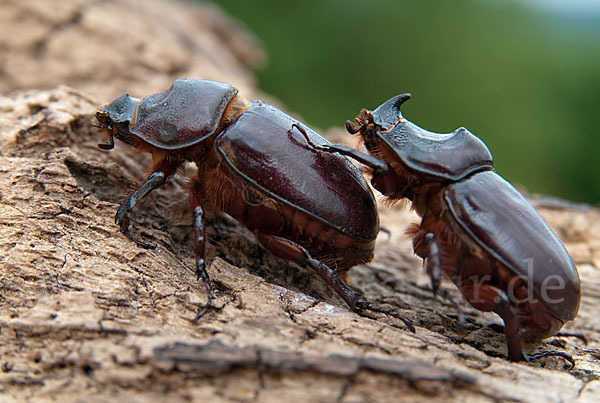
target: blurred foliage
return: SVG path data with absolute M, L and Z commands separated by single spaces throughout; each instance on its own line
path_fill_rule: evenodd
M 597 125 L 600 91 L 600 20 L 588 16 L 577 19 L 535 12 L 515 1 L 459 0 L 416 1 L 412 0 L 307 0 L 295 2 L 260 0 L 248 1 L 214 0 L 244 23 L 263 42 L 270 64 L 257 73 L 260 88 L 280 99 L 309 125 L 319 128 L 343 127 L 345 120 L 354 118 L 362 107 L 373 108 L 397 93 L 412 92 L 414 98 L 402 107 L 405 117 L 430 131 L 447 132 L 464 125 L 485 141 L 495 157 L 497 171 L 507 179 L 531 192 L 549 194 L 572 200 L 598 204 L 600 200 L 600 159 L 595 156 L 600 149 Z

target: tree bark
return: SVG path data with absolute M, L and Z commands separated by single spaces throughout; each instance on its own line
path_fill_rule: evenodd
M 6 400 L 117 401 L 334 401 L 466 401 L 597 401 L 600 397 L 598 350 L 600 320 L 595 310 L 600 302 L 600 210 L 548 198 L 530 199 L 564 242 L 579 267 L 584 295 L 579 316 L 563 330 L 586 335 L 589 345 L 575 339 L 552 338 L 526 347 L 528 353 L 557 350 L 571 354 L 577 363 L 572 371 L 563 359 L 553 357 L 529 363 L 508 363 L 500 318 L 464 306 L 467 324 L 461 329 L 454 306 L 433 296 L 420 259 L 415 256 L 403 231 L 418 218 L 404 206 L 380 207 L 381 221 L 391 234 L 380 233 L 374 262 L 351 269 L 352 286 L 371 300 L 410 318 L 416 327 L 414 335 L 392 318 L 377 316 L 370 318 L 354 314 L 315 274 L 272 256 L 258 245 L 252 234 L 237 225 L 232 219 L 209 214 L 207 228 L 209 271 L 216 290 L 216 309 L 208 312 L 197 324 L 190 321 L 206 302 L 205 286 L 195 278 L 192 221 L 188 208 L 186 187 L 192 166 L 146 198 L 133 212 L 131 228 L 136 235 L 159 245 L 155 250 L 142 250 L 120 233 L 113 220 L 119 203 L 144 177 L 150 159 L 120 142 L 110 153 L 96 147 L 105 136 L 92 126 L 99 89 L 108 78 L 82 86 L 85 92 L 64 86 L 48 90 L 26 90 L 0 97 L 0 392 Z M 128 1 L 105 3 L 80 0 L 70 24 L 85 27 L 95 6 L 105 12 L 119 4 L 124 19 L 147 14 L 142 3 Z M 118 86 L 106 91 L 111 97 L 132 89 L 125 84 L 128 76 L 143 95 L 167 88 L 176 73 L 157 72 L 151 83 L 118 69 Z M 205 30 L 203 41 L 220 43 L 214 48 L 234 56 L 234 40 L 205 27 L 193 26 L 189 30 Z M 240 59 L 210 55 L 214 63 L 235 64 L 240 71 L 245 68 Z M 101 20 L 118 30 L 117 12 Z M 65 29 L 57 29 L 46 36 L 47 47 Z M 453 285 L 444 283 L 456 300 L 461 299 Z M 188 32 L 177 17 L 162 17 L 180 22 L 176 29 Z M 161 14 L 172 13 L 166 5 Z

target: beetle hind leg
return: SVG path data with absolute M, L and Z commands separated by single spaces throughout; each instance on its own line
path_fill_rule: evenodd
M 560 357 L 564 359 L 569 362 L 571 366 L 570 370 L 574 368 L 575 366 L 575 362 L 572 356 L 568 354 L 563 352 L 553 351 L 549 351 L 547 352 L 546 352 L 535 354 L 529 356 L 524 354 L 525 358 L 528 362 L 534 360 L 535 360 L 546 357 L 553 356 Z
M 386 314 L 402 321 L 412 333 L 416 331 L 410 320 L 404 317 L 396 312 L 378 307 L 368 301 L 360 294 L 350 289 L 338 275 L 335 271 L 317 259 L 313 258 L 305 248 L 298 244 L 285 238 L 261 233 L 256 233 L 257 238 L 263 246 L 277 256 L 294 262 L 301 266 L 310 268 L 317 272 L 344 300 L 352 310 L 360 314 L 363 311 L 369 311 Z
M 478 290 L 489 294 L 488 298 L 493 296 L 492 300 L 494 304 L 493 311 L 500 315 L 505 324 L 504 329 L 508 353 L 508 359 L 511 361 L 529 361 L 528 356 L 523 353 L 522 346 L 523 339 L 520 326 L 515 312 L 508 296 L 505 292 L 491 285 L 481 285 Z
M 558 332 L 558 333 L 554 335 L 554 337 L 571 338 L 576 338 L 580 340 L 587 346 L 589 343 L 588 337 L 581 333 L 560 332 Z
M 493 311 L 500 315 L 504 322 L 504 330 L 507 346 L 509 361 L 531 361 L 550 356 L 562 357 L 571 364 L 571 370 L 575 365 L 573 358 L 568 354 L 563 352 L 551 351 L 532 355 L 528 355 L 522 351 L 522 347 L 523 337 L 520 324 L 515 311 L 507 294 L 498 288 L 487 284 L 481 284 L 475 285 L 473 284 L 464 288 L 465 293 L 470 296 L 470 301 L 478 309 L 485 311 Z M 480 300 L 480 304 L 476 303 Z

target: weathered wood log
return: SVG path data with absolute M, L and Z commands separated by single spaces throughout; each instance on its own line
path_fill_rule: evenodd
M 139 76 L 116 71 L 116 86 L 106 93 L 94 90 L 107 83 L 106 77 L 80 90 L 64 87 L 47 90 L 27 90 L 0 97 L 0 392 L 3 400 L 140 401 L 152 400 L 371 401 L 407 400 L 595 401 L 599 399 L 600 320 L 595 312 L 600 300 L 600 210 L 546 198 L 531 199 L 564 242 L 577 264 L 582 278 L 583 298 L 579 317 L 564 330 L 583 333 L 591 340 L 587 346 L 577 339 L 554 338 L 525 347 L 531 353 L 556 349 L 572 354 L 577 366 L 571 371 L 567 362 L 555 357 L 529 363 L 508 363 L 500 318 L 465 307 L 467 325 L 461 329 L 453 306 L 432 296 L 429 281 L 403 232 L 416 216 L 403 206 L 381 207 L 381 220 L 392 235 L 380 234 L 374 262 L 351 269 L 352 286 L 373 300 L 410 318 L 417 328 L 415 335 L 389 317 L 363 317 L 349 311 L 345 304 L 314 274 L 270 255 L 255 242 L 253 235 L 228 218 L 209 216 L 207 228 L 209 268 L 217 293 L 216 306 L 198 324 L 190 321 L 207 299 L 203 285 L 195 278 L 191 218 L 188 211 L 186 171 L 171 180 L 166 188 L 155 191 L 133 211 L 132 228 L 135 233 L 158 244 L 157 250 L 140 249 L 120 233 L 113 219 L 120 200 L 143 178 L 150 159 L 119 143 L 110 153 L 96 147 L 105 138 L 92 125 L 95 106 L 126 90 L 144 95 L 167 87 L 178 71 L 160 72 L 147 84 Z M 101 36 L 98 24 L 86 25 L 88 11 L 105 3 L 81 0 L 71 23 Z M 126 18 L 135 19 L 135 1 L 116 2 Z M 203 41 L 217 41 L 219 36 L 207 29 Z M 457 299 L 461 298 L 451 284 L 445 284 Z M 231 58 L 222 65 L 239 64 Z M 222 42 L 218 49 L 231 49 Z

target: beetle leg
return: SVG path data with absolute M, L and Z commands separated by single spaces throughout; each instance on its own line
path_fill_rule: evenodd
M 214 298 L 211 285 L 210 278 L 206 269 L 205 256 L 204 230 L 203 221 L 202 222 L 204 212 L 200 206 L 195 206 L 193 211 L 194 219 L 195 242 L 196 262 L 196 273 L 198 279 L 202 278 L 206 288 L 208 301 L 204 308 L 201 309 L 193 320 L 196 321 L 200 319 L 212 306 L 212 302 Z
M 551 352 L 546 352 L 532 355 L 530 356 L 524 355 L 526 360 L 528 361 L 535 360 L 541 358 L 550 356 L 554 356 L 561 357 L 568 361 L 571 365 L 572 370 L 575 366 L 575 362 L 571 355 L 568 354 L 563 352 L 553 351 L 549 351 Z
M 257 233 L 257 239 L 270 251 L 277 256 L 294 262 L 301 266 L 310 268 L 317 272 L 344 300 L 352 310 L 358 313 L 365 310 L 386 314 L 401 320 L 408 327 L 410 331 L 416 332 L 410 320 L 393 311 L 381 308 L 372 304 L 368 301 L 360 294 L 350 289 L 338 275 L 328 266 L 311 256 L 307 250 L 293 241 L 273 235 L 269 235 L 261 233 Z
M 450 294 L 447 289 L 442 287 L 438 289 L 439 294 L 441 298 L 442 298 L 452 305 L 456 311 L 458 318 L 459 323 L 461 327 L 461 331 L 464 331 L 464 327 L 466 323 L 464 312 L 461 306 Z
M 303 135 L 310 146 L 321 151 L 337 153 L 354 159 L 360 163 L 365 165 L 372 169 L 374 175 L 383 175 L 390 171 L 389 164 L 370 155 L 346 146 L 333 144 L 321 145 L 320 146 L 313 143 L 304 129 L 298 124 L 294 123 L 291 129 L 295 128 Z
M 440 287 L 441 277 L 441 273 L 440 250 L 434 233 L 428 232 L 423 238 L 423 244 L 426 249 L 426 267 L 429 275 L 434 296 L 436 296 Z
M 530 356 L 526 356 L 528 361 L 550 356 L 555 356 L 563 358 L 571 364 L 571 369 L 575 368 L 575 362 L 572 356 L 564 352 L 556 351 L 551 351 L 535 354 Z M 560 332 L 553 336 L 556 337 L 574 337 L 579 339 L 584 342 L 587 347 L 588 344 L 588 340 L 586 336 L 579 333 L 574 333 Z
M 382 308 L 374 305 L 370 302 L 365 300 L 361 300 L 356 302 L 356 308 L 363 310 L 366 310 L 378 313 L 382 313 L 393 317 L 397 319 L 402 321 L 409 330 L 413 333 L 417 332 L 416 331 L 411 321 L 407 318 L 401 315 L 394 311 Z
M 356 309 L 356 302 L 363 297 L 361 295 L 351 290 L 339 277 L 333 270 L 318 260 L 313 258 L 306 249 L 291 240 L 273 235 L 269 235 L 261 233 L 257 233 L 258 240 L 270 251 L 277 256 L 294 262 L 303 267 L 309 267 L 317 272 L 344 300 L 353 310 Z
M 468 283 L 462 285 L 461 290 L 466 298 L 476 309 L 488 312 L 492 311 L 498 314 L 504 320 L 504 330 L 507 346 L 509 361 L 528 361 L 550 355 L 555 355 L 563 357 L 572 362 L 569 356 L 564 353 L 557 352 L 543 353 L 530 357 L 523 353 L 521 344 L 523 340 L 521 329 L 516 313 L 508 296 L 503 290 L 486 283 Z
M 472 294 L 475 293 L 480 296 L 483 296 L 485 301 L 489 300 L 494 302 L 492 310 L 502 317 L 504 324 L 505 337 L 507 342 L 508 358 L 511 361 L 530 361 L 549 356 L 557 356 L 563 358 L 571 363 L 571 370 L 575 364 L 573 358 L 566 353 L 553 351 L 536 354 L 529 356 L 522 351 L 521 345 L 522 341 L 521 328 L 515 312 L 508 296 L 505 292 L 495 287 L 488 284 L 481 284 L 477 286 L 477 291 L 473 290 L 468 291 Z
M 554 337 L 569 337 L 576 338 L 580 340 L 587 346 L 589 343 L 588 339 L 584 334 L 580 333 L 558 332 L 560 333 L 555 334 Z
M 457 313 L 460 325 L 463 326 L 466 322 L 463 310 L 458 302 L 455 301 L 448 291 L 444 288 L 440 287 L 442 270 L 441 268 L 440 249 L 435 234 L 431 232 L 427 232 L 422 238 L 422 242 L 414 242 L 420 244 L 415 246 L 415 251 L 420 256 L 424 256 L 425 258 L 426 270 L 430 278 L 433 293 L 434 297 L 438 295 L 451 304 L 455 309 Z
M 141 247 L 148 249 L 152 249 L 156 248 L 156 245 L 146 243 L 138 240 L 128 233 L 129 219 L 127 214 L 136 204 L 140 200 L 153 190 L 163 185 L 166 181 L 165 174 L 159 170 L 151 174 L 142 185 L 123 201 L 118 209 L 115 217 L 115 221 L 120 227 L 121 232 Z
M 505 337 L 507 342 L 508 358 L 511 361 L 528 361 L 528 357 L 522 352 L 521 344 L 522 340 L 521 332 L 517 317 L 507 294 L 503 291 L 491 285 L 483 285 L 479 286 L 482 287 L 494 294 L 493 299 L 495 304 L 493 310 L 495 312 L 500 315 L 504 322 Z
M 493 310 L 501 316 L 505 324 L 505 335 L 507 343 L 508 353 L 508 357 L 510 361 L 528 361 L 550 356 L 556 356 L 561 357 L 570 362 L 572 370 L 575 365 L 573 358 L 567 353 L 555 351 L 545 352 L 529 356 L 522 352 L 521 345 L 522 338 L 518 321 L 511 303 L 506 293 L 495 287 L 489 285 L 485 287 L 493 291 L 497 294 L 494 298 L 495 305 Z
M 360 163 L 365 165 L 373 169 L 373 176 L 384 175 L 390 171 L 390 166 L 385 162 L 365 153 L 363 153 L 350 147 L 334 144 L 332 144 L 325 147 L 328 149 L 326 151 L 332 152 L 336 152 L 342 155 L 353 158 Z

